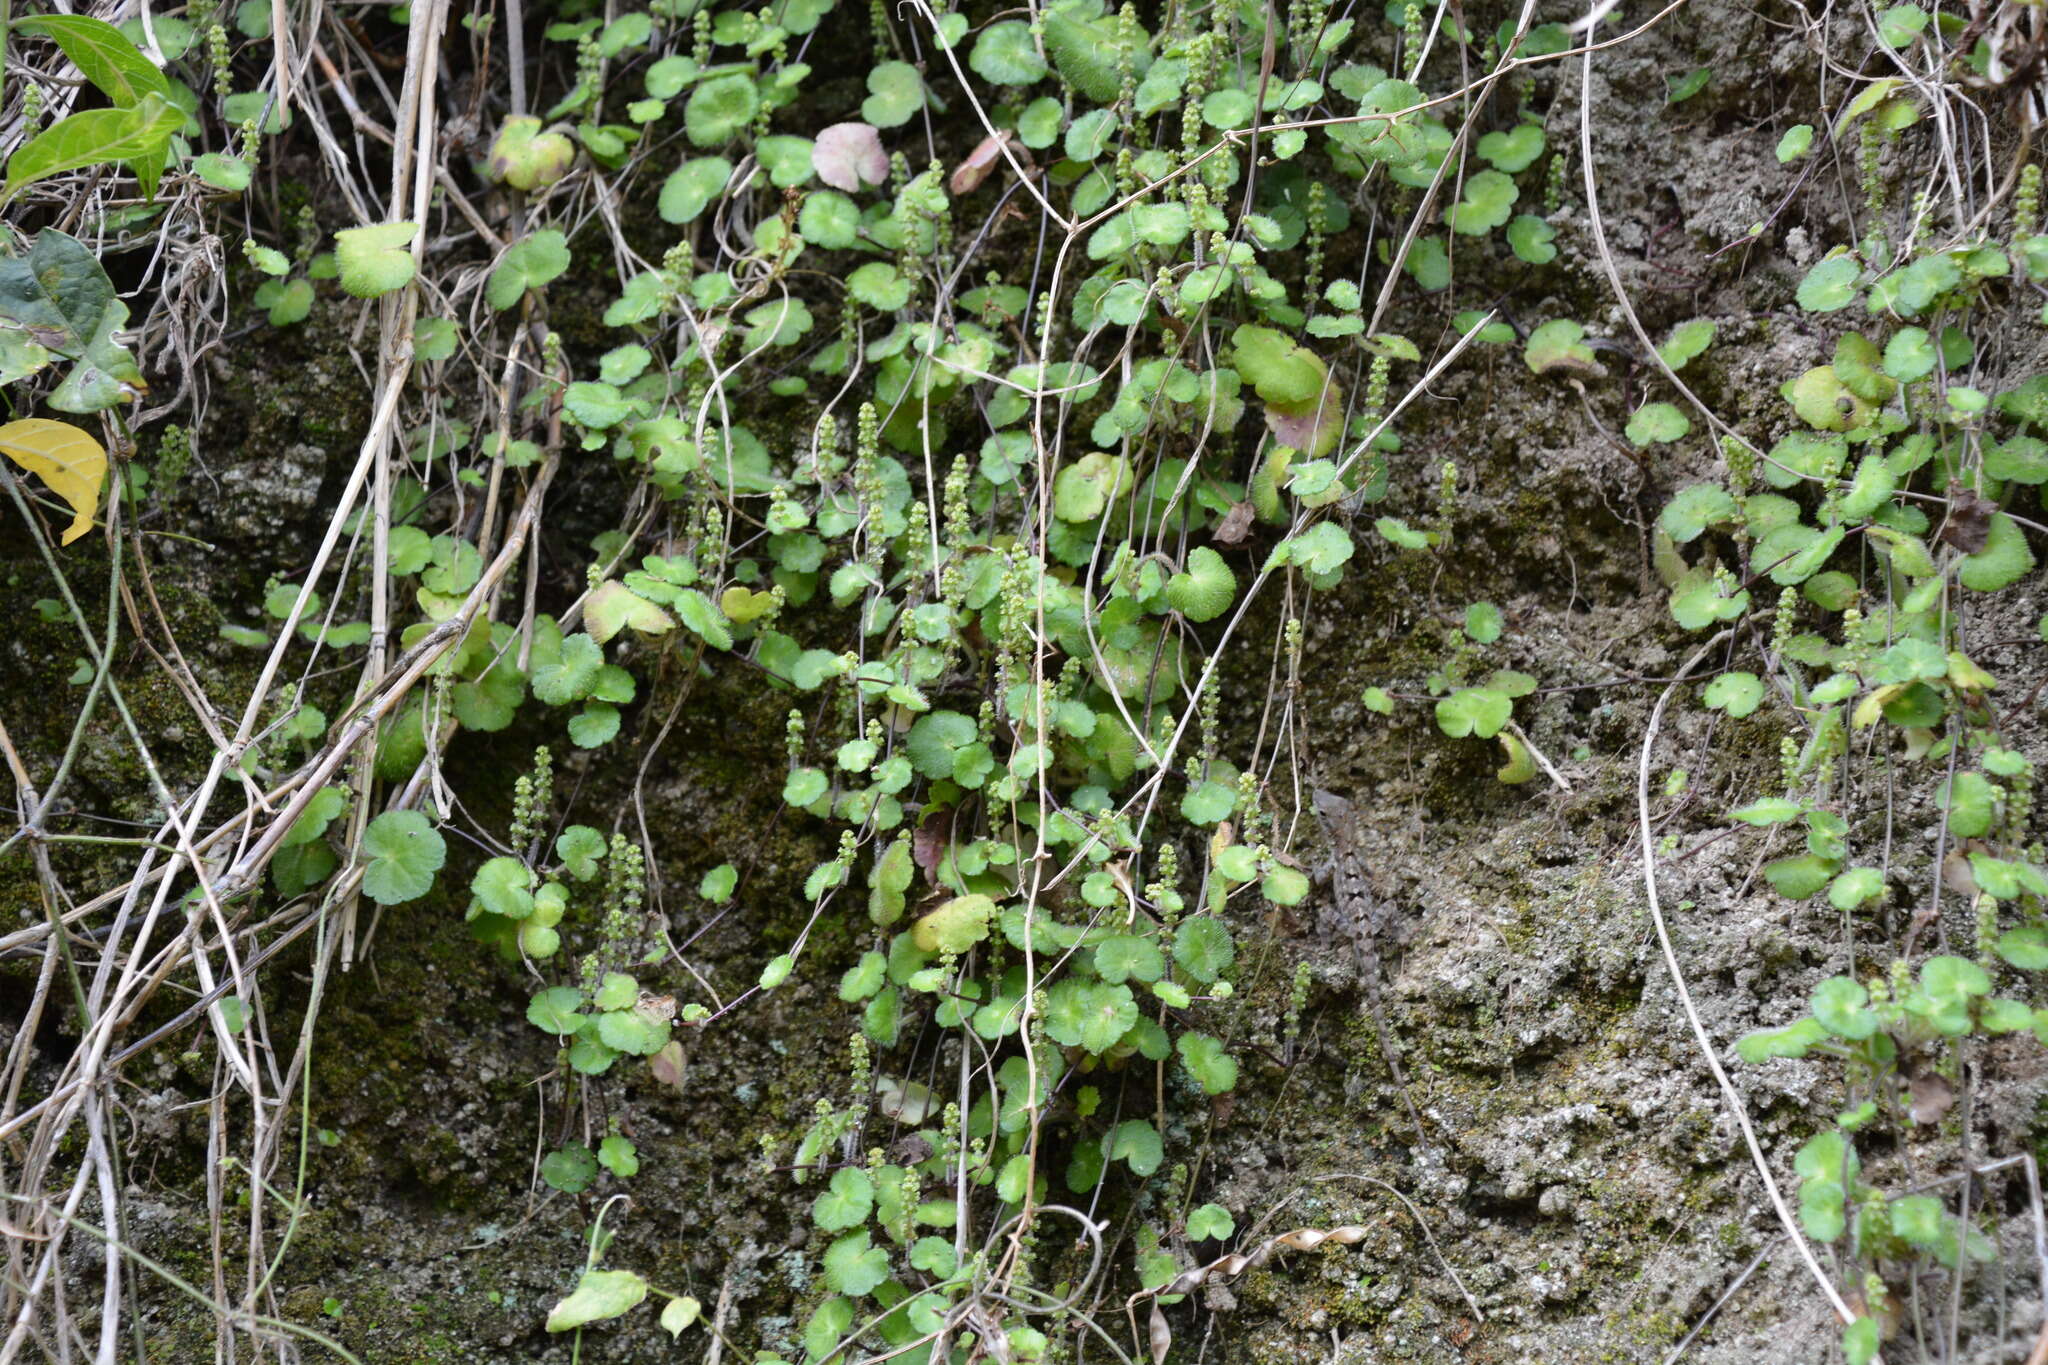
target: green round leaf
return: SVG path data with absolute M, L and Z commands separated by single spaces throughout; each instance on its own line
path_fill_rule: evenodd
M 411 281 L 414 274 L 414 263 L 408 247 L 417 232 L 417 225 L 409 220 L 336 231 L 335 254 L 341 284 L 346 291 L 359 298 L 371 298 L 396 291 Z
M 1134 979 L 1148 983 L 1159 980 L 1164 970 L 1164 959 L 1158 947 L 1151 938 L 1134 935 L 1120 935 L 1105 940 L 1096 946 L 1094 958 L 1097 973 L 1105 982 L 1120 983 Z
M 636 1147 L 630 1140 L 618 1135 L 611 1135 L 601 1140 L 598 1151 L 598 1161 L 607 1169 L 621 1178 L 627 1178 L 638 1173 L 640 1165 Z
M 1559 254 L 1555 245 L 1556 229 L 1539 217 L 1529 214 L 1516 215 L 1509 225 L 1505 235 L 1511 249 L 1518 259 L 1533 265 L 1547 264 Z
M 772 135 L 760 139 L 755 145 L 755 153 L 762 166 L 769 171 L 771 183 L 778 188 L 793 188 L 803 185 L 813 174 L 813 143 L 810 138 L 787 135 Z
M 541 1176 L 550 1187 L 568 1193 L 578 1193 L 587 1188 L 596 1176 L 597 1167 L 595 1154 L 585 1145 L 572 1142 L 563 1149 L 551 1153 L 541 1161 Z M 556 1311 L 560 1312 L 563 1305 L 558 1306 Z
M 1063 116 L 1063 110 L 1060 102 L 1050 97 L 1040 97 L 1026 106 L 1017 118 L 1017 134 L 1020 141 L 1031 150 L 1042 150 L 1051 146 L 1058 137 Z
M 924 102 L 924 88 L 922 78 L 915 67 L 906 62 L 892 61 L 873 67 L 867 78 L 869 95 L 862 105 L 862 115 L 867 122 L 879 128 L 893 128 L 908 122 Z
M 1489 132 L 1480 137 L 1476 145 L 1477 154 L 1499 171 L 1514 174 L 1528 168 L 1544 151 L 1545 141 L 1541 127 L 1532 123 L 1521 123 L 1511 130 Z
M 1797 303 L 1808 312 L 1833 312 L 1845 307 L 1856 298 L 1861 267 L 1854 258 L 1846 255 L 1836 255 L 1819 262 L 1807 273 L 1797 290 Z
M 1298 905 L 1306 898 L 1309 890 L 1309 878 L 1298 869 L 1275 863 L 1267 872 L 1261 883 L 1261 893 L 1269 901 L 1277 905 L 1287 906 Z
M 1047 74 L 1047 65 L 1038 52 L 1029 24 L 1019 20 L 1002 20 L 982 30 L 970 55 L 969 64 L 974 72 L 994 84 L 1016 86 L 1032 84 Z
M 1215 1203 L 1206 1203 L 1191 1211 L 1187 1218 L 1186 1233 L 1189 1241 L 1226 1240 L 1233 1235 L 1235 1228 L 1234 1220 L 1227 1210 Z
M 620 726 L 620 715 L 617 707 L 603 702 L 587 701 L 581 712 L 569 720 L 567 729 L 572 740 L 580 748 L 596 748 L 610 742 L 618 733 Z
M 888 1255 L 884 1249 L 871 1246 L 869 1233 L 864 1230 L 841 1237 L 829 1246 L 823 1256 L 825 1280 L 835 1292 L 857 1297 L 865 1295 L 879 1287 L 888 1276 Z
M 1729 524 L 1741 511 L 1734 498 L 1721 485 L 1701 483 L 1680 490 L 1660 515 L 1659 525 L 1674 542 L 1684 544 L 1698 538 L 1708 526 Z
M 1453 231 L 1463 235 L 1483 235 L 1508 221 L 1519 192 L 1514 180 L 1499 171 L 1490 169 L 1474 173 L 1465 183 L 1463 198 L 1444 212 L 1444 221 Z
M 1583 343 L 1585 327 L 1572 319 L 1556 319 L 1540 325 L 1531 332 L 1525 345 L 1525 362 L 1532 372 L 1540 375 L 1554 372 L 1567 375 L 1598 377 L 1606 371 L 1594 357 L 1590 348 Z
M 1237 794 L 1233 785 L 1208 778 L 1192 787 L 1181 801 L 1180 812 L 1190 823 L 1204 826 L 1213 825 L 1229 817 L 1236 808 Z
M 1234 1089 L 1238 1078 L 1238 1063 L 1228 1053 L 1221 1041 L 1207 1034 L 1192 1032 L 1181 1035 L 1176 1045 L 1184 1066 L 1208 1095 L 1222 1094 Z
M 734 73 L 714 78 L 701 84 L 692 93 L 685 107 L 685 130 L 693 145 L 707 148 L 723 144 L 744 130 L 752 123 L 759 106 L 759 96 L 753 79 L 745 74 Z
M 526 1014 L 528 1021 L 545 1032 L 561 1037 L 573 1035 L 578 1031 L 583 1017 L 580 1012 L 583 1001 L 582 992 L 570 987 L 554 987 L 538 992 L 530 1001 Z
M 1067 130 L 1064 149 L 1069 160 L 1083 164 L 1092 162 L 1104 153 L 1117 131 L 1118 125 L 1112 111 L 1099 108 L 1083 115 L 1072 123 Z
M 672 224 L 681 224 L 693 221 L 722 193 L 732 174 L 733 165 L 723 157 L 700 157 L 682 163 L 664 182 L 658 201 L 658 211 L 663 220 Z
M 996 910 L 994 901 L 985 894 L 975 893 L 951 899 L 919 918 L 913 926 L 911 939 L 919 949 L 929 953 L 962 954 L 987 937 L 989 924 Z
M 1880 1025 L 1877 1016 L 1866 1007 L 1869 999 L 1866 989 L 1849 977 L 1841 976 L 1823 981 L 1814 991 L 1812 999 L 1814 1018 L 1835 1035 L 1852 1040 L 1869 1038 Z
M 1724 711 L 1733 718 L 1746 717 L 1755 711 L 1764 694 L 1763 683 L 1753 674 L 1746 672 L 1731 672 L 1717 676 L 1703 692 L 1703 703 L 1710 708 Z
M 1197 622 L 1206 622 L 1224 614 L 1236 597 L 1237 583 L 1234 573 L 1220 554 L 1209 546 L 1197 546 L 1189 552 L 1186 571 L 1173 574 L 1166 584 L 1165 597 L 1168 606 Z
M 191 169 L 207 186 L 230 193 L 240 193 L 247 189 L 252 179 L 252 170 L 248 162 L 241 158 L 217 153 L 206 153 L 194 159 Z
M 1090 982 L 1069 978 L 1057 982 L 1048 993 L 1045 1015 L 1046 1035 L 1063 1046 L 1078 1047 L 1098 1055 L 1108 1051 L 1138 1022 L 1138 1004 L 1127 986 L 1118 983 Z
M 2003 512 L 1996 512 L 1991 516 L 1986 540 L 1981 549 L 1963 558 L 1958 576 L 1962 585 L 1975 591 L 1989 592 L 2005 588 L 2027 576 L 2035 567 L 2035 556 L 2025 536 L 2011 516 Z
M 1980 966 L 1971 960 L 1951 955 L 1939 955 L 1923 963 L 1920 974 L 1921 986 L 1927 995 L 1937 1000 L 1965 999 L 1988 994 L 1991 984 L 1988 976 Z
M 2048 932 L 2039 927 L 2027 926 L 2004 931 L 1995 944 L 1998 955 L 2012 966 L 2030 971 L 2048 969 Z
M 1156 1172 L 1163 1159 L 1163 1144 L 1158 1130 L 1147 1120 L 1133 1119 L 1121 1123 L 1112 1133 L 1105 1153 L 1109 1160 L 1124 1160 L 1134 1175 L 1146 1177 Z
M 513 307 L 528 290 L 542 287 L 562 275 L 572 262 L 564 233 L 558 229 L 542 229 L 508 247 L 487 280 L 486 295 L 493 308 L 503 311 Z
M 1205 985 L 1216 981 L 1234 962 L 1235 948 L 1230 934 L 1220 921 L 1206 914 L 1184 920 L 1175 934 L 1174 959 L 1191 978 Z
M 1212 127 L 1227 130 L 1248 126 L 1256 111 L 1252 97 L 1240 88 L 1228 87 L 1210 92 L 1203 98 L 1202 111 L 1204 121 Z
M 1847 911 L 1882 895 L 1885 889 L 1880 869 L 1869 867 L 1853 867 L 1843 872 L 1834 879 L 1829 888 L 1829 902 L 1839 910 Z
M 848 294 L 880 312 L 889 313 L 903 308 L 910 299 L 910 283 L 900 277 L 896 266 L 887 262 L 873 261 L 856 268 L 846 280 Z
M 1951 780 L 1943 783 L 1936 793 L 1937 805 L 1948 813 L 1949 834 L 1962 838 L 1977 838 L 1987 834 L 1998 811 L 1997 791 L 1988 779 L 1978 772 L 1962 771 Z
M 857 1168 L 844 1168 L 834 1174 L 827 1189 L 818 1196 L 812 1207 L 812 1219 L 817 1226 L 827 1231 L 841 1231 L 859 1226 L 866 1221 L 873 1207 L 874 1197 L 873 1181 L 867 1171 Z
M 381 814 L 369 823 L 363 835 L 362 851 L 366 858 L 362 883 L 363 893 L 379 904 L 390 905 L 410 901 L 428 893 L 446 857 L 445 841 L 424 814 L 413 811 L 394 811 Z
M 859 209 L 852 199 L 836 190 L 815 190 L 806 197 L 798 219 L 798 232 L 809 243 L 828 250 L 837 250 L 853 246 L 857 242 L 860 219 Z
M 1681 439 L 1691 431 L 1691 422 L 1675 405 L 1659 401 L 1645 404 L 1632 415 L 1625 429 L 1627 437 L 1638 446 L 1673 442 Z
M 1508 697 L 1487 688 L 1471 687 L 1460 689 L 1435 704 L 1435 717 L 1442 732 L 1451 738 L 1476 737 L 1484 739 L 1494 737 L 1508 723 L 1513 705 Z
M 513 919 L 522 919 L 533 913 L 534 900 L 530 886 L 532 875 L 525 863 L 515 857 L 499 856 L 488 860 L 478 868 L 471 882 L 471 894 L 484 911 Z

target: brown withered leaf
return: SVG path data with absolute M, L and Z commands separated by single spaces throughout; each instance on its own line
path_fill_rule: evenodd
M 687 1072 L 687 1057 L 680 1041 L 671 1040 L 649 1059 L 650 1072 L 656 1081 L 679 1091 L 682 1089 Z
M 1327 386 L 1313 409 L 1305 405 L 1290 409 L 1268 404 L 1265 416 L 1268 428 L 1281 443 L 1303 453 L 1306 458 L 1318 459 L 1328 454 L 1341 434 L 1344 420 L 1343 403 L 1334 385 Z
M 966 195 L 979 188 L 1003 158 L 1003 149 L 1015 136 L 1008 130 L 1000 130 L 983 139 L 975 148 L 955 169 L 949 181 L 950 192 L 956 196 Z
M 1924 1125 L 1938 1123 L 1955 1103 L 1956 1097 L 1953 1086 L 1943 1077 L 1932 1072 L 1915 1075 L 1909 1082 L 1909 1115 L 1915 1123 Z
M 1245 539 L 1255 514 L 1253 506 L 1249 500 L 1235 502 L 1212 534 L 1212 542 L 1223 545 L 1236 545 Z
M 1939 539 L 1954 546 L 1964 554 L 1975 554 L 1982 550 L 1988 538 L 1991 516 L 1998 509 L 1996 504 L 1956 481 L 1948 487 L 1949 511 L 1939 533 Z
M 934 1153 L 932 1143 L 921 1135 L 913 1133 L 897 1140 L 887 1149 L 889 1161 L 893 1164 L 906 1167 L 916 1166 L 929 1158 Z
M 1972 899 L 1979 894 L 1979 889 L 1967 851 L 1961 848 L 1951 848 L 1944 857 L 1942 867 L 1942 880 L 1947 889 L 1963 897 Z
M 913 859 L 929 878 L 936 880 L 938 869 L 951 842 L 952 820 L 950 813 L 941 813 L 927 819 L 916 828 L 913 837 Z

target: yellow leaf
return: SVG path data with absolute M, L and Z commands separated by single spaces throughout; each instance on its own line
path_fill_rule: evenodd
M 1873 725 L 1882 717 L 1883 707 L 1907 689 L 1904 684 L 1888 684 L 1875 689 L 1860 702 L 1852 712 L 1851 727 L 1859 730 Z
M 659 635 L 674 628 L 674 620 L 659 605 L 636 594 L 616 580 L 607 580 L 590 594 L 584 606 L 584 622 L 591 636 L 600 644 L 606 643 L 628 626 L 645 636 Z
M 1995 678 L 1960 652 L 1950 651 L 1948 655 L 1948 680 L 1957 690 L 1975 692 L 1994 690 L 2000 685 Z
M 773 591 L 755 591 L 735 584 L 721 594 L 720 606 L 726 617 L 736 624 L 744 625 L 772 612 L 778 606 Z
M 913 926 L 912 935 L 915 945 L 924 952 L 961 954 L 988 936 L 988 924 L 996 909 L 993 899 L 983 894 L 969 894 L 948 901 L 920 918 Z
M 63 544 L 74 542 L 91 528 L 106 478 L 108 460 L 104 448 L 88 432 L 64 422 L 46 419 L 22 419 L 0 426 L 0 451 L 22 468 L 39 476 L 51 490 L 66 501 L 74 510 L 74 519 L 61 538 Z

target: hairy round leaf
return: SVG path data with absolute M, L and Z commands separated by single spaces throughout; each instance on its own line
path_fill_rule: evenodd
M 363 893 L 379 904 L 390 905 L 410 901 L 428 893 L 447 856 L 444 840 L 425 815 L 415 811 L 392 811 L 379 815 L 365 828 L 361 850 L 366 855 L 362 885 Z

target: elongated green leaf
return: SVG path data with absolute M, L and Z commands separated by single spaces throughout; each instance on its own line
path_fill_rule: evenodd
M 29 184 L 74 169 L 106 163 L 132 163 L 146 192 L 153 193 L 170 137 L 183 123 L 185 115 L 157 94 L 146 94 L 134 107 L 92 110 L 67 116 L 17 150 L 9 160 L 6 193 L 10 195 Z
M 14 19 L 10 32 L 46 38 L 56 42 L 80 73 L 106 94 L 118 108 L 137 106 L 145 96 L 153 93 L 167 101 L 171 98 L 168 80 L 116 27 L 98 19 L 78 15 L 50 14 Z
M 648 1292 L 648 1284 L 639 1274 L 630 1271 L 586 1269 L 583 1273 L 575 1290 L 551 1309 L 545 1324 L 547 1332 L 558 1333 L 621 1316 L 644 1300 Z

